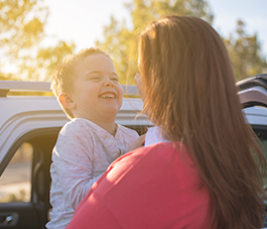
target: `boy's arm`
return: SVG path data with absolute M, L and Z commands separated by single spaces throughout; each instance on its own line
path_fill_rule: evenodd
M 102 174 L 94 178 L 92 177 L 93 171 L 93 143 L 88 134 L 84 133 L 80 130 L 78 131 L 73 128 L 70 132 L 68 129 L 59 135 L 58 140 L 53 152 L 53 162 L 52 166 L 54 167 L 51 171 L 53 180 L 53 170 L 56 174 L 56 179 L 52 182 L 59 182 L 60 188 L 63 192 L 63 197 L 64 205 L 68 206 L 70 205 L 74 210 L 80 202 L 88 192 L 92 186 L 98 179 Z

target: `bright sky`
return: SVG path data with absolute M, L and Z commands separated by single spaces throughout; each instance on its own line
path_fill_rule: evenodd
M 122 21 L 123 18 L 126 19 L 128 25 L 131 26 L 131 18 L 129 13 L 124 6 L 124 2 L 128 2 L 132 0 L 66 0 L 62 1 L 56 0 L 44 0 L 50 10 L 50 14 L 48 19 L 48 23 L 46 27 L 46 33 L 50 35 L 54 35 L 58 38 L 67 41 L 73 41 L 77 46 L 76 51 L 87 47 L 94 46 L 95 40 L 103 40 L 103 25 L 110 25 L 110 15 L 113 15 L 117 20 Z M 246 24 L 247 33 L 252 34 L 257 33 L 259 39 L 265 54 L 267 57 L 267 15 L 266 11 L 267 7 L 267 0 L 208 0 L 215 17 L 214 19 L 213 26 L 219 33 L 225 37 L 228 37 L 229 33 L 235 30 L 237 20 L 242 19 Z

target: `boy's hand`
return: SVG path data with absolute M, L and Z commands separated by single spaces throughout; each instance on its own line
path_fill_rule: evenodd
M 145 134 L 143 135 L 141 135 L 131 146 L 129 150 L 130 151 L 131 151 L 138 148 L 143 147 L 145 142 Z

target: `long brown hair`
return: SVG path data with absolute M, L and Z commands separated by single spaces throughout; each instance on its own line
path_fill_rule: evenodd
M 140 88 L 146 114 L 150 117 L 154 124 L 160 126 L 165 132 L 165 138 L 174 141 L 180 141 L 187 146 L 205 184 L 208 188 L 212 204 L 211 208 L 212 214 L 211 226 L 216 229 L 259 228 L 263 226 L 264 208 L 262 199 L 263 193 L 262 174 L 259 169 L 259 165 L 266 170 L 266 162 L 256 137 L 251 128 L 244 119 L 235 84 L 234 74 L 227 51 L 222 40 L 215 30 L 206 22 L 199 18 L 188 16 L 182 16 L 170 15 L 150 24 L 141 34 L 139 40 L 139 67 L 141 82 Z

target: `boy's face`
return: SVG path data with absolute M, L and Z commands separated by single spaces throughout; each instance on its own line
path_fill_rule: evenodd
M 119 78 L 115 71 L 113 63 L 111 59 L 102 54 L 95 54 L 87 57 L 76 65 L 76 77 L 74 81 L 74 92 L 70 94 L 72 100 L 75 105 L 72 110 L 74 117 L 79 118 L 85 118 L 90 120 L 94 122 L 99 122 L 103 121 L 114 120 L 122 104 L 123 90 L 119 82 Z

